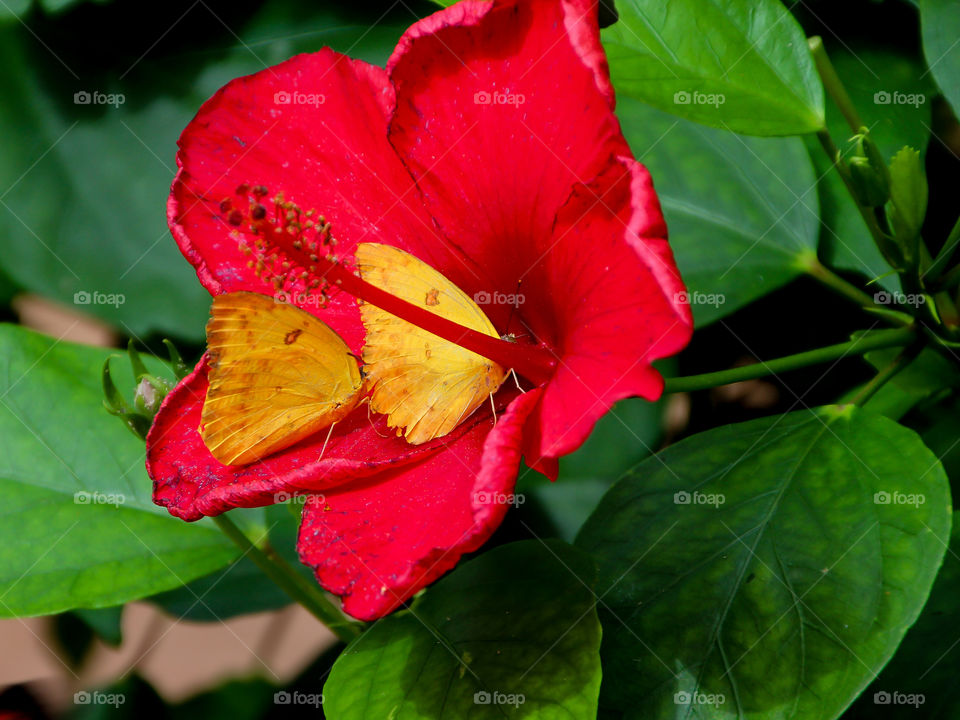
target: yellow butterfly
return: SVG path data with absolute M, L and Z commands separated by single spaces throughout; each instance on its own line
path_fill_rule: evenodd
M 236 292 L 214 297 L 210 320 L 207 326 L 207 342 L 210 359 L 209 384 L 199 431 L 206 446 L 219 462 L 229 465 L 247 464 L 291 445 L 341 420 L 355 408 L 360 398 L 363 381 L 356 358 L 338 335 L 323 322 L 299 308 L 256 293 Z
M 449 433 L 500 387 L 508 373 L 499 364 L 411 324 L 369 303 L 360 303 L 361 317 L 366 330 L 366 339 L 362 354 L 372 410 L 388 415 L 388 426 L 402 428 L 405 439 L 412 444 L 420 444 Z M 496 338 L 500 336 L 490 321 L 473 300 L 441 274 L 415 257 L 397 248 L 380 244 L 364 243 L 356 247 L 356 262 L 362 278 L 380 289 L 454 322 Z

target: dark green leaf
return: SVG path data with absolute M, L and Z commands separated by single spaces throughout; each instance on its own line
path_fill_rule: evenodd
M 751 138 L 705 127 L 664 114 L 631 99 L 622 99 L 617 107 L 623 130 L 637 158 L 652 172 L 670 231 L 671 244 L 687 287 L 696 323 L 699 327 L 731 312 L 798 277 L 813 254 L 817 243 L 819 211 L 811 162 L 800 140 Z
M 956 681 L 956 671 L 960 653 L 960 605 L 957 601 L 960 593 L 960 520 L 955 512 L 953 531 L 950 547 L 927 602 L 918 620 L 908 632 L 893 658 L 877 679 L 861 696 L 844 718 L 851 720 L 890 720 L 899 719 L 952 720 L 960 715 L 960 689 Z
M 122 629 L 121 624 L 124 605 L 117 606 L 98 609 L 89 609 L 79 608 L 72 612 L 91 628 L 103 641 L 112 646 L 117 647 L 122 643 Z
M 276 609 L 289 605 L 293 601 L 286 593 L 267 578 L 249 558 L 244 557 L 226 567 L 183 586 L 154 596 L 150 600 L 176 618 L 209 622 L 218 621 L 234 616 Z M 299 522 L 288 510 L 286 505 L 275 505 L 265 509 L 267 527 L 271 546 L 292 566 L 299 569 L 309 580 L 314 581 L 311 571 L 299 562 L 296 550 L 297 533 Z M 256 542 L 259 538 L 254 533 L 251 538 Z
M 883 667 L 922 608 L 944 554 L 951 521 L 949 490 L 942 466 L 914 433 L 885 418 L 848 406 L 798 412 L 715 429 L 682 441 L 643 463 L 611 489 L 579 535 L 576 545 L 591 552 L 600 566 L 599 596 L 604 633 L 604 683 L 602 701 L 634 718 L 689 717 L 835 719 Z
M 618 0 L 619 21 L 601 33 L 617 92 L 638 98 L 660 109 L 708 125 L 754 135 L 797 135 L 816 131 L 824 126 L 823 90 L 811 58 L 802 29 L 778 0 L 737 0 L 730 2 L 675 0 L 667 4 L 656 0 Z
M 588 558 L 559 541 L 526 541 L 498 547 L 463 565 L 427 591 L 412 609 L 379 621 L 349 645 L 337 661 L 324 688 L 324 709 L 328 716 L 340 720 L 396 717 L 432 719 L 437 718 L 558 718 L 594 720 L 601 672 L 598 653 L 600 633 L 590 586 L 594 572 Z
M 629 468 L 653 452 L 662 432 L 663 403 L 652 403 L 639 398 L 631 398 L 619 402 L 597 422 L 589 438 L 577 451 L 561 460 L 560 476 L 556 482 L 551 482 L 538 473 L 530 471 L 523 473 L 518 481 L 517 492 L 527 502 L 536 503 L 548 516 L 552 527 L 547 529 L 550 533 L 570 542 L 611 484 Z
M 12 326 L 0 326 L 0 593 L 0 617 L 46 614 L 79 607 L 108 607 L 177 586 L 225 565 L 238 555 L 235 547 L 208 522 L 189 524 L 175 518 L 151 502 L 152 485 L 144 470 L 144 446 L 103 409 L 98 373 L 108 351 L 62 342 Z M 118 368 L 124 386 L 133 382 L 128 369 Z
M 960 44 L 956 43 L 960 35 L 960 0 L 921 0 L 919 5 L 920 9 L 924 52 L 931 72 L 956 113 L 960 116 Z
M 328 45 L 374 62 L 383 63 L 403 29 L 368 8 L 340 9 L 281 0 L 264 4 L 254 17 L 240 7 L 228 19 L 238 38 L 210 13 L 224 9 L 200 4 L 174 14 L 164 4 L 139 4 L 136 22 L 114 6 L 83 14 L 81 28 L 72 15 L 49 22 L 44 27 L 44 43 L 56 52 L 56 58 L 18 22 L 0 27 L 0 62 L 6 70 L 0 77 L 0 133 L 7 139 L 0 160 L 0 242 L 4 249 L 0 264 L 23 287 L 80 307 L 131 334 L 144 337 L 151 331 L 201 341 L 210 299 L 167 230 L 165 205 L 173 175 L 177 137 L 207 98 L 230 79 L 263 69 L 294 54 Z M 90 47 L 119 49 L 102 54 L 89 52 Z M 404 23 L 413 19 L 402 9 Z M 197 47 L 197 35 L 207 44 Z

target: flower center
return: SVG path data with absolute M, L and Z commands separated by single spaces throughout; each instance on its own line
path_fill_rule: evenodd
M 248 265 L 262 278 L 272 284 L 277 292 L 296 292 L 317 293 L 320 298 L 320 307 L 324 307 L 332 294 L 343 291 L 459 346 L 485 357 L 539 385 L 549 380 L 558 365 L 553 353 L 544 345 L 522 344 L 492 337 L 461 325 L 395 296 L 363 280 L 350 264 L 349 256 L 337 255 L 337 242 L 325 217 L 313 210 L 304 211 L 279 193 L 268 199 L 269 191 L 265 186 L 251 186 L 244 184 L 237 188 L 234 196 L 223 200 L 219 207 L 242 251 L 251 257 Z

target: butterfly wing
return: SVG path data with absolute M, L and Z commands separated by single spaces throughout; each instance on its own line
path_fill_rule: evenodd
M 411 444 L 419 444 L 447 434 L 499 388 L 505 377 L 505 369 L 492 361 L 413 325 L 369 303 L 361 303 L 360 308 L 366 336 L 363 352 L 364 370 L 371 388 L 370 402 L 373 410 L 387 415 L 389 427 L 404 428 L 404 436 Z M 493 337 L 499 337 L 493 325 L 475 302 L 441 274 L 415 257 L 394 247 L 365 242 L 356 248 L 356 262 L 362 278 L 389 293 L 452 321 Z
M 210 320 L 207 326 L 207 342 L 210 359 L 209 386 L 202 412 L 200 434 L 208 449 L 219 462 L 229 465 L 247 464 L 291 445 L 329 426 L 347 415 L 358 403 L 362 381 L 357 361 L 341 338 L 323 322 L 299 308 L 256 293 L 238 292 L 214 296 Z

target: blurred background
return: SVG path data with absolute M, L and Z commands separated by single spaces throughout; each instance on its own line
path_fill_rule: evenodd
M 173 338 L 190 364 L 201 354 L 209 297 L 173 243 L 166 225 L 165 200 L 175 169 L 176 139 L 203 101 L 229 80 L 325 45 L 382 66 L 405 27 L 436 8 L 415 0 L 334 2 L 223 0 L 154 3 L 141 0 L 0 0 L 0 320 L 26 326 L 63 341 L 122 348 L 132 338 L 140 348 L 162 354 L 162 338 Z M 121 608 L 78 611 L 46 618 L 0 619 L 0 717 L 156 715 L 241 718 L 323 712 L 315 707 L 289 708 L 274 701 L 279 690 L 321 693 L 324 675 L 339 650 L 332 635 L 260 577 L 253 566 L 242 562 L 180 589 Z M 628 400 L 602 422 L 583 450 L 565 461 L 560 482 L 548 488 L 545 479 L 525 470 L 519 484 L 529 501 L 510 514 L 495 543 L 535 534 L 571 538 L 608 484 L 626 468 L 675 438 L 721 424 L 788 410 L 801 400 L 808 406 L 835 401 L 842 390 L 872 375 L 867 364 L 851 359 L 825 377 L 821 367 L 793 373 L 786 378 L 738 384 L 654 404 Z M 701 327 L 688 351 L 662 369 L 669 374 L 693 374 L 843 341 L 863 319 L 810 278 L 798 278 L 754 304 Z M 810 2 L 790 5 L 809 35 L 821 34 L 852 94 L 864 98 L 884 84 L 934 94 L 921 55 L 916 8 L 909 2 Z M 945 237 L 957 213 L 956 177 L 960 176 L 960 127 L 944 102 L 933 100 L 918 112 L 885 118 L 876 135 L 887 153 L 909 142 L 924 152 L 932 192 L 925 237 Z M 650 166 L 660 192 L 679 197 L 696 191 L 697 178 L 671 171 L 674 147 L 668 139 L 654 150 L 642 130 L 627 134 L 638 157 Z M 818 187 L 822 213 L 820 256 L 859 283 L 872 274 L 831 244 L 832 233 L 864 232 L 844 225 L 850 215 L 831 208 L 832 187 Z M 84 703 L 82 693 L 93 689 L 123 694 L 123 705 Z M 297 519 L 284 507 L 274 517 L 290 550 Z M 839 117 L 830 117 L 838 141 L 847 138 Z M 710 236 L 687 236 L 685 243 L 710 243 Z M 677 246 L 681 271 L 689 260 Z

